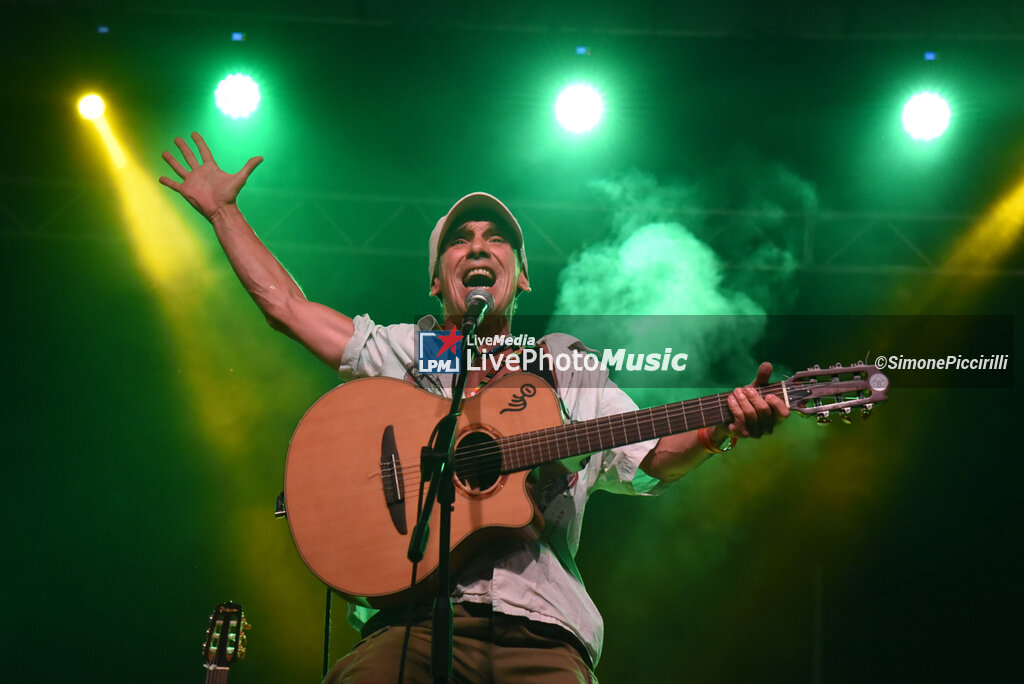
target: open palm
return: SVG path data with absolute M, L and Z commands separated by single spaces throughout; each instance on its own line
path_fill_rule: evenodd
M 234 204 L 239 192 L 254 169 L 263 161 L 263 157 L 252 157 L 238 173 L 231 174 L 224 171 L 217 165 L 208 147 L 200 134 L 194 131 L 191 136 L 199 152 L 201 161 L 197 159 L 191 148 L 183 138 L 177 137 L 174 141 L 184 157 L 185 166 L 167 150 L 161 156 L 182 180 L 176 181 L 164 176 L 159 179 L 161 183 L 181 194 L 189 203 L 207 219 L 212 220 L 218 211 L 223 207 Z

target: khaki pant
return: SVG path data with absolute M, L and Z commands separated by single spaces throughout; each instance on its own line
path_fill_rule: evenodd
M 545 625 L 490 612 L 484 607 L 470 605 L 473 615 L 462 604 L 454 606 L 453 682 L 472 684 L 519 682 L 534 684 L 597 684 L 597 679 L 577 648 Z M 360 642 L 332 668 L 324 680 L 325 684 L 397 684 L 404 626 L 393 626 L 378 630 Z M 414 624 L 411 631 L 404 675 L 404 684 L 431 684 L 433 680 L 430 674 L 430 619 Z

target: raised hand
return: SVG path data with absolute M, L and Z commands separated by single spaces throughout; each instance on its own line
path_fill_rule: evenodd
M 200 155 L 201 163 L 196 157 L 188 143 L 181 136 L 174 139 L 175 144 L 181 152 L 188 168 L 167 150 L 162 153 L 162 157 L 172 169 L 183 180 L 176 181 L 164 176 L 159 179 L 162 184 L 178 192 L 198 211 L 211 222 L 222 208 L 234 204 L 238 194 L 252 172 L 264 159 L 259 155 L 248 160 L 241 170 L 233 174 L 228 173 L 219 168 L 201 135 L 194 131 L 191 136 Z

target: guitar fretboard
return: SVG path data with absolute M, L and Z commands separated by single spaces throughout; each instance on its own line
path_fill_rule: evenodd
M 225 666 L 210 665 L 206 665 L 207 672 L 204 680 L 205 684 L 227 684 L 228 680 L 228 674 L 229 668 Z
M 518 434 L 497 440 L 503 457 L 501 472 L 508 473 L 532 469 L 544 463 L 697 429 L 731 422 L 732 415 L 727 402 L 728 392 L 675 403 Z M 783 396 L 783 383 L 779 382 L 756 388 L 762 397 L 771 394 Z

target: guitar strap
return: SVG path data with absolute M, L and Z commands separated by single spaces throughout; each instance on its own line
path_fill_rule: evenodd
M 510 357 L 522 355 L 522 347 L 507 347 L 503 345 L 492 350 L 483 353 L 484 356 L 494 356 L 498 354 L 503 354 L 501 360 L 492 367 L 476 387 L 468 392 L 468 396 L 472 397 L 479 393 L 495 376 L 505 365 L 507 361 Z

